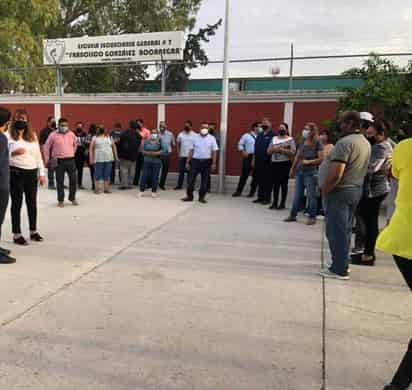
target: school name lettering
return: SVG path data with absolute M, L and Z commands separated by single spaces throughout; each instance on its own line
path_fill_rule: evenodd
M 110 50 L 102 51 L 104 50 L 89 51 L 80 51 L 68 52 L 66 55 L 70 58 L 93 58 L 130 57 L 134 57 L 138 55 L 142 57 L 148 56 L 165 55 L 180 54 L 181 48 L 149 48 L 151 49 L 127 50 L 126 49 L 120 50 Z
M 95 49 L 116 48 L 145 47 L 150 46 L 150 47 L 171 45 L 173 44 L 173 40 L 145 40 L 141 41 L 136 41 L 114 42 L 90 43 L 81 43 L 77 45 L 77 50 L 90 49 Z

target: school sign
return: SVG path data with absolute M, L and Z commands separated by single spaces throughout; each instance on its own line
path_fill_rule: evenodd
M 112 63 L 133 62 L 164 61 L 183 60 L 184 38 L 184 32 L 180 31 L 174 32 L 165 32 L 134 34 L 128 34 L 108 36 L 86 37 L 45 40 L 43 42 L 43 56 L 45 65 L 70 65 Z

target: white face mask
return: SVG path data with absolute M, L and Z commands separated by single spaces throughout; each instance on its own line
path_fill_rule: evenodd
M 309 138 L 309 137 L 311 133 L 312 132 L 308 129 L 304 129 L 302 132 L 302 137 L 305 139 Z
M 152 133 L 150 137 L 151 139 L 152 140 L 157 140 L 158 138 L 158 134 L 154 133 L 153 134 Z
M 209 134 L 209 130 L 206 128 L 202 128 L 200 131 L 201 135 L 205 136 Z

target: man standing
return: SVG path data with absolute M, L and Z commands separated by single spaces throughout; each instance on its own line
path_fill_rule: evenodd
M 271 202 L 272 181 L 271 176 L 271 157 L 267 153 L 268 148 L 274 136 L 276 135 L 271 128 L 271 123 L 267 117 L 262 120 L 262 132 L 259 133 L 256 139 L 255 146 L 255 151 L 254 166 L 256 178 L 258 186 L 258 198 L 252 203 L 259 203 L 263 205 L 269 205 Z
M 0 107 L 0 236 L 1 234 L 1 228 L 4 221 L 10 195 L 10 178 L 9 157 L 8 140 L 4 133 L 7 132 L 10 125 L 11 113 L 7 108 Z M 17 259 L 10 257 L 10 251 L 0 247 L 0 264 L 8 264 L 15 263 Z
M 179 133 L 177 139 L 177 150 L 179 158 L 179 171 L 178 182 L 175 190 L 180 190 L 183 188 L 184 178 L 186 170 L 186 165 L 189 154 L 192 147 L 193 139 L 196 133 L 192 129 L 192 122 L 189 120 L 187 120 L 184 125 L 184 130 Z
M 77 174 L 77 184 L 79 189 L 84 189 L 83 184 L 83 175 L 84 167 L 86 160 L 86 140 L 87 134 L 83 131 L 83 122 L 76 122 L 76 128 L 75 132 L 77 139 L 77 147 L 75 155 L 75 159 Z
M 151 135 L 151 131 L 148 129 L 144 127 L 144 120 L 142 119 L 137 119 L 137 122 L 139 126 L 139 133 L 141 137 L 141 143 L 139 153 L 136 161 L 135 174 L 133 185 L 138 186 L 139 184 L 140 178 L 143 167 L 144 161 L 144 157 L 142 149 L 143 149 L 144 142 L 145 140 L 149 140 Z
M 345 280 L 349 280 L 348 265 L 352 230 L 354 215 L 362 194 L 364 179 L 366 175 L 371 154 L 371 145 L 360 131 L 360 114 L 355 111 L 349 111 L 342 114 L 339 121 L 339 127 L 344 136 L 336 144 L 333 150 L 327 155 L 320 168 L 319 180 L 326 209 L 326 233 L 329 243 L 332 259 L 332 265 L 327 269 L 321 270 L 321 276 Z
M 50 134 L 44 148 L 45 159 L 45 163 L 55 167 L 56 171 L 58 202 L 59 207 L 64 207 L 65 192 L 64 189 L 64 181 L 65 175 L 67 172 L 69 179 L 69 201 L 75 206 L 79 205 L 76 199 L 76 169 L 75 158 L 74 158 L 77 147 L 77 139 L 75 133 L 69 130 L 69 125 L 67 119 L 61 118 L 58 123 L 58 130 Z
M 176 144 L 175 138 L 173 133 L 167 129 L 166 124 L 163 120 L 159 125 L 160 134 L 160 138 L 161 142 L 165 149 L 167 149 L 167 153 L 163 153 L 161 156 L 161 174 L 159 187 L 163 190 L 165 190 L 165 187 L 169 170 L 170 162 L 170 156 L 173 150 L 173 148 Z
M 114 124 L 114 129 L 110 132 L 110 136 L 116 147 L 117 149 L 119 144 L 122 131 L 122 127 L 121 123 L 118 122 Z M 111 179 L 111 184 L 114 185 L 116 180 L 116 168 L 117 162 L 116 160 L 113 164 L 112 168 Z M 120 175 L 120 169 L 119 171 L 119 177 Z
M 209 134 L 208 126 L 205 122 L 200 130 L 200 134 L 196 134 L 193 138 L 193 141 L 186 164 L 186 169 L 189 170 L 189 178 L 187 192 L 187 196 L 182 200 L 186 202 L 192 202 L 194 198 L 194 189 L 197 176 L 199 173 L 201 176 L 201 183 L 199 193 L 199 202 L 203 203 L 207 203 L 205 198 L 207 191 L 208 178 L 209 178 L 211 171 L 216 171 L 216 166 L 218 146 L 215 137 Z
M 118 155 L 120 162 L 120 170 L 121 184 L 120 189 L 124 190 L 132 188 L 134 182 L 136 165 L 142 140 L 140 133 L 141 128 L 138 122 L 132 119 L 129 124 L 129 129 L 121 134 L 118 146 Z
M 53 116 L 49 116 L 47 120 L 47 126 L 43 129 L 40 131 L 39 140 L 40 145 L 43 155 L 43 160 L 44 158 L 44 152 L 43 150 L 48 138 L 52 132 L 56 131 L 57 127 L 55 118 Z M 55 183 L 55 170 L 52 166 L 47 166 L 48 170 L 48 188 L 52 190 L 56 190 Z
M 242 168 L 237 189 L 232 196 L 235 197 L 241 197 L 243 190 L 250 175 L 252 172 L 252 181 L 250 191 L 248 197 L 250 198 L 254 196 L 256 191 L 257 185 L 255 176 L 253 172 L 253 165 L 252 167 L 254 152 L 255 154 L 255 144 L 260 124 L 259 122 L 255 122 L 252 126 L 251 130 L 243 135 L 240 140 L 238 145 L 238 149 L 241 154 L 242 158 Z

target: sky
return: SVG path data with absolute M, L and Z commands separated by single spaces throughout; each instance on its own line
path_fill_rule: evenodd
M 286 1 L 268 0 L 232 0 L 230 23 L 230 59 L 263 58 L 290 56 L 290 43 L 294 42 L 295 56 L 329 55 L 336 54 L 361 54 L 373 51 L 383 53 L 412 52 L 412 1 L 404 0 L 290 0 Z M 338 74 L 347 69 L 362 64 L 362 59 L 296 61 L 294 73 L 297 76 L 309 75 Z M 265 63 L 231 64 L 230 77 L 269 76 L 271 67 L 280 67 L 280 76 L 287 76 L 289 72 L 289 62 Z M 214 24 L 219 18 L 224 17 L 225 0 L 204 0 L 197 16 L 197 28 L 210 24 Z M 223 25 L 209 43 L 205 45 L 210 60 L 223 60 L 224 30 Z M 192 78 L 206 78 L 221 77 L 222 71 L 220 65 L 209 65 L 205 68 L 192 71 Z M 412 57 L 395 58 L 394 60 L 404 66 Z

